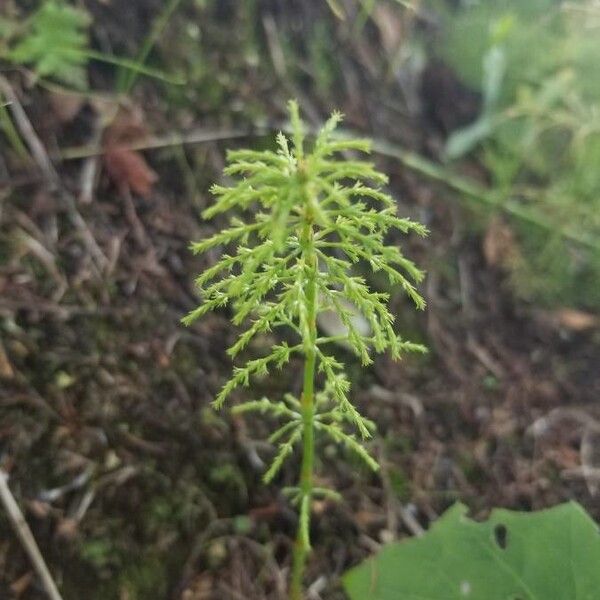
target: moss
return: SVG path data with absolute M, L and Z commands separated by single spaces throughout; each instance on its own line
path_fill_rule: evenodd
M 164 556 L 154 555 L 150 555 L 144 560 L 127 565 L 119 578 L 121 597 L 123 597 L 123 592 L 127 592 L 129 600 L 144 600 L 148 598 L 167 598 L 169 576 L 168 569 L 169 561 Z

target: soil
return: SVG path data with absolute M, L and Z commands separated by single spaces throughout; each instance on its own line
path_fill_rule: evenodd
M 212 410 L 210 403 L 233 366 L 225 352 L 237 335 L 225 311 L 207 316 L 186 330 L 179 320 L 198 303 L 192 280 L 215 257 L 194 257 L 188 249 L 190 240 L 201 239 L 220 223 L 204 223 L 198 214 L 210 202 L 209 183 L 219 179 L 227 148 L 270 143 L 270 137 L 247 130 L 282 123 L 287 97 L 297 96 L 311 125 L 319 123 L 334 106 L 346 112 L 348 127 L 435 158 L 449 123 L 463 122 L 479 100 L 438 63 L 427 70 L 426 85 L 401 81 L 393 71 L 389 41 L 377 19 L 365 23 L 363 35 L 349 35 L 349 24 L 336 20 L 324 2 L 183 3 L 151 57 L 163 70 L 183 69 L 190 83 L 176 87 L 141 77 L 110 127 L 119 144 L 150 146 L 175 132 L 219 133 L 220 141 L 164 145 L 110 158 L 106 131 L 103 157 L 59 161 L 61 151 L 96 145 L 101 102 L 85 98 L 68 117 L 56 108 L 65 103 L 15 69 L 4 72 L 58 170 L 61 182 L 54 190 L 34 161 L 21 161 L 3 141 L 0 163 L 0 461 L 66 599 L 278 600 L 284 598 L 296 515 L 278 489 L 294 483 L 298 462 L 292 459 L 274 486 L 260 480 L 272 450 L 264 441 L 273 423 Z M 429 356 L 393 362 L 383 355 L 367 370 L 340 351 L 349 368 L 356 404 L 379 428 L 371 447 L 383 466 L 381 474 L 369 474 L 333 444 L 322 447 L 318 478 L 343 494 L 344 503 L 318 502 L 312 528 L 314 549 L 306 579 L 314 598 L 342 599 L 338 576 L 390 540 L 416 534 L 455 501 L 464 502 L 479 519 L 495 505 L 529 511 L 574 498 L 600 520 L 595 482 L 583 478 L 581 444 L 593 419 L 598 419 L 600 332 L 593 322 L 583 327 L 576 311 L 545 310 L 517 299 L 490 245 L 511 226 L 498 217 L 495 230 L 481 226 L 484 218 L 445 189 L 380 156 L 374 159 L 389 174 L 400 212 L 423 220 L 432 232 L 426 240 L 400 240 L 409 255 L 429 272 L 422 289 L 429 307 L 417 316 L 401 294 L 392 297 L 399 330 L 430 347 Z M 91 2 L 93 44 L 100 50 L 131 56 L 140 45 L 161 3 Z M 26 557 L 5 520 L 0 519 L 0 598 L 43 599 Z M 301 383 L 300 364 L 258 385 L 260 393 L 298 392 Z M 90 64 L 90 84 L 114 105 L 114 68 Z M 329 62 L 307 42 L 316 38 L 316 22 L 331 34 Z M 91 202 L 81 192 L 86 165 L 97 167 Z M 404 15 L 397 23 L 405 31 L 432 26 Z M 74 222 L 75 211 L 82 217 L 93 243 Z M 463 168 L 484 181 L 476 163 Z

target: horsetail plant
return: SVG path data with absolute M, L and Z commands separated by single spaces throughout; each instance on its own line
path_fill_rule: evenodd
M 386 274 L 391 284 L 400 286 L 421 310 L 425 303 L 414 286 L 424 275 L 396 246 L 385 244 L 386 233 L 392 229 L 424 235 L 427 231 L 420 224 L 396 216 L 396 202 L 378 187 L 388 180 L 369 163 L 339 156 L 371 150 L 369 141 L 341 139 L 332 135 L 343 115 L 335 112 L 317 135 L 309 151 L 297 104 L 290 101 L 291 139 L 279 132 L 276 151 L 237 150 L 229 152 L 225 174 L 235 179 L 231 187 L 212 186 L 216 202 L 202 213 L 207 219 L 232 210 L 229 227 L 191 246 L 196 254 L 220 247 L 234 248 L 196 279 L 204 302 L 183 320 L 187 325 L 212 310 L 230 305 L 234 325 L 248 325 L 227 353 L 235 359 L 257 335 L 282 327 L 288 330 L 287 340 L 272 346 L 270 353 L 234 368 L 232 376 L 218 394 L 213 404 L 218 409 L 238 386 L 249 386 L 252 377 L 267 375 L 272 367 L 282 368 L 295 355 L 303 359 L 303 387 L 300 399 L 287 394 L 281 399 L 252 400 L 236 407 L 233 411 L 266 413 L 285 422 L 269 438 L 279 449 L 263 480 L 270 483 L 297 446 L 301 447 L 302 458 L 299 486 L 283 490 L 299 508 L 299 523 L 293 556 L 290 598 L 301 599 L 303 571 L 310 546 L 309 539 L 311 500 L 316 497 L 338 498 L 337 492 L 313 486 L 316 436 L 324 436 L 346 447 L 375 471 L 379 466 L 359 441 L 371 436 L 375 425 L 360 414 L 348 397 L 350 383 L 331 345 L 342 342 L 366 365 L 372 362 L 371 353 L 389 350 L 396 360 L 406 351 L 424 352 L 424 347 L 402 340 L 393 329 L 394 317 L 388 309 L 389 294 L 372 291 L 363 277 L 355 273 L 360 262 Z M 332 336 L 320 335 L 316 324 L 319 313 L 334 311 L 343 327 L 343 334 Z M 368 335 L 356 325 L 357 312 L 370 324 Z M 314 391 L 317 383 L 322 385 L 321 391 Z

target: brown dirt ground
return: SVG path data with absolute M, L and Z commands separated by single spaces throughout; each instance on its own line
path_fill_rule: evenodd
M 283 598 L 296 516 L 277 489 L 261 483 L 262 464 L 273 453 L 262 441 L 271 424 L 212 411 L 209 404 L 232 367 L 224 351 L 237 335 L 224 312 L 206 317 L 187 330 L 178 321 L 197 302 L 192 279 L 211 259 L 192 257 L 187 244 L 212 230 L 198 215 L 208 201 L 207 184 L 219 176 L 226 147 L 264 141 L 250 136 L 246 139 L 147 150 L 143 155 L 159 179 L 145 198 L 111 182 L 102 163 L 93 202 L 75 204 L 109 265 L 101 272 L 72 222 L 64 191 L 79 197 L 82 160 L 59 163 L 63 192 L 52 192 L 35 166 L 20 163 L 3 147 L 0 183 L 0 458 L 53 572 L 64 587 L 65 600 L 84 598 L 219 600 Z M 380 428 L 371 448 L 384 466 L 380 475 L 368 474 L 332 444 L 322 448 L 319 476 L 345 496 L 343 504 L 318 503 L 313 524 L 314 553 L 306 576 L 318 599 L 339 599 L 338 576 L 390 539 L 404 537 L 427 525 L 456 499 L 466 503 L 477 518 L 494 506 L 532 510 L 575 498 L 599 519 L 600 509 L 594 487 L 582 477 L 580 449 L 586 422 L 599 414 L 598 329 L 574 326 L 563 314 L 515 301 L 501 269 L 486 257 L 481 234 L 471 224 L 477 220 L 448 193 L 386 159 L 377 162 L 389 175 L 402 212 L 424 220 L 433 234 L 426 240 L 406 240 L 407 253 L 429 271 L 423 290 L 429 308 L 416 316 L 402 296 L 392 298 L 400 329 L 430 347 L 429 357 L 393 363 L 380 356 L 372 368 L 363 369 L 347 355 L 356 403 Z M 433 72 L 422 100 L 429 110 L 420 122 L 407 116 L 399 85 L 379 57 L 386 47 L 376 26 L 369 24 L 362 38 L 349 36 L 320 3 L 258 2 L 255 13 L 224 1 L 219 8 L 186 7 L 175 19 L 159 49 L 175 63 L 189 52 L 177 33 L 190 21 L 203 23 L 199 46 L 204 61 L 195 88 L 176 94 L 146 80 L 135 87 L 131 103 L 139 116 L 126 122 L 135 136 L 201 129 L 227 132 L 250 120 L 281 121 L 287 96 L 298 95 L 311 122 L 318 122 L 334 105 L 344 109 L 353 128 L 434 155 L 444 124 L 459 118 L 477 98 L 458 88 L 454 109 L 437 102 L 456 81 Z M 49 153 L 92 141 L 98 109 L 89 103 L 62 124 L 47 91 L 29 87 L 23 74 L 10 71 L 7 75 Z M 102 49 L 109 39 L 114 52 L 132 54 L 160 3 L 88 3 L 95 17 L 94 42 Z M 0 519 L 0 598 L 41 599 L 24 554 L 5 521 Z M 303 39 L 317 17 L 333 27 L 339 60 L 338 85 L 328 94 L 317 87 Z M 261 391 L 299 390 L 299 365 L 294 365 L 271 385 L 262 382 Z M 299 56 L 292 73 L 277 71 L 278 40 L 287 39 Z M 92 67 L 93 85 L 110 90 L 110 70 Z M 277 484 L 292 484 L 298 463 L 291 460 Z M 250 33 L 256 45 L 256 59 L 238 54 Z

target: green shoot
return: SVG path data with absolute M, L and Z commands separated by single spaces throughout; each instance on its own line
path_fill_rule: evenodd
M 182 0 L 170 0 L 163 10 L 135 59 L 131 60 L 96 51 L 90 47 L 87 31 L 91 18 L 85 10 L 73 7 L 59 0 L 44 0 L 39 8 L 27 18 L 20 21 L 0 20 L 0 56 L 18 65 L 26 65 L 32 68 L 39 82 L 48 79 L 83 93 L 88 91 L 87 66 L 90 61 L 102 62 L 118 67 L 117 90 L 118 94 L 126 94 L 130 92 L 138 77 L 142 75 L 175 85 L 183 85 L 183 80 L 178 77 L 173 77 L 146 65 L 147 58 L 158 38 Z
M 168 24 L 172 16 L 181 4 L 182 0 L 169 0 L 165 5 L 158 17 L 154 22 L 139 51 L 134 61 L 130 61 L 136 65 L 138 69 L 130 68 L 123 66 L 119 71 L 117 77 L 117 90 L 121 93 L 125 95 L 129 93 L 135 84 L 140 72 L 139 68 L 144 66 L 153 48 Z
M 198 277 L 197 284 L 204 302 L 183 320 L 187 325 L 210 311 L 229 305 L 234 325 L 247 327 L 227 352 L 233 359 L 248 348 L 255 336 L 280 329 L 287 330 L 287 341 L 275 344 L 268 353 L 234 368 L 233 375 L 217 395 L 213 405 L 219 409 L 236 388 L 249 386 L 253 378 L 267 375 L 274 368 L 281 369 L 295 356 L 302 358 L 304 367 L 302 396 L 250 401 L 235 407 L 235 412 L 259 412 L 284 422 L 269 438 L 279 448 L 263 479 L 272 482 L 297 445 L 301 447 L 302 460 L 299 486 L 285 491 L 301 512 L 292 568 L 291 599 L 300 600 L 304 567 L 310 547 L 310 522 L 311 502 L 314 497 L 337 497 L 336 492 L 313 487 L 316 438 L 327 438 L 344 447 L 375 471 L 379 467 L 360 441 L 371 436 L 375 426 L 360 414 L 349 398 L 350 383 L 333 347 L 342 341 L 365 366 L 372 362 L 371 353 L 389 351 L 396 360 L 406 351 L 424 352 L 424 347 L 403 340 L 393 329 L 394 318 L 388 307 L 389 294 L 372 291 L 358 269 L 361 264 L 386 275 L 391 285 L 400 286 L 420 310 L 426 305 L 415 287 L 424 274 L 393 245 L 386 244 L 386 234 L 393 229 L 423 235 L 427 232 L 420 224 L 396 216 L 396 202 L 380 188 L 388 179 L 367 162 L 345 158 L 348 153 L 370 152 L 369 141 L 334 139 L 333 132 L 343 116 L 334 112 L 309 149 L 296 102 L 290 102 L 291 140 L 280 133 L 277 137 L 278 151 L 237 150 L 229 153 L 225 174 L 234 180 L 232 186 L 212 186 L 216 202 L 202 213 L 208 219 L 223 213 L 231 213 L 228 226 L 213 236 L 191 245 L 196 254 L 217 248 L 232 248 Z M 343 336 L 320 337 L 317 331 L 317 316 L 324 311 L 335 311 L 346 329 Z M 359 312 L 370 325 L 369 335 L 356 329 L 355 312 Z M 316 383 L 322 383 L 321 391 L 315 392 Z
M 46 0 L 23 26 L 19 41 L 9 50 L 8 59 L 18 64 L 32 64 L 38 77 L 52 77 L 77 89 L 86 89 L 87 85 L 85 49 L 89 46 L 86 30 L 90 20 L 86 12 L 54 0 Z

